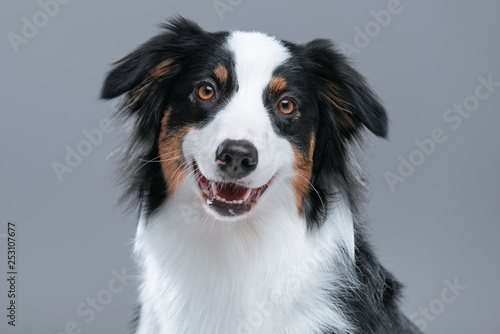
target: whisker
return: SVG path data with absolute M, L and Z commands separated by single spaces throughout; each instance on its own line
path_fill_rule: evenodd
M 180 156 L 177 156 L 166 159 L 157 160 L 159 157 L 149 160 L 144 159 L 140 159 L 140 160 L 148 163 L 151 162 L 164 162 L 177 159 L 183 157 L 183 155 L 178 155 Z
M 183 151 L 183 149 L 180 149 L 176 150 L 172 150 L 162 154 L 157 157 L 162 157 L 162 156 L 176 152 Z
M 182 157 L 184 157 L 184 155 L 180 155 L 178 156 L 163 160 L 156 160 L 162 156 L 159 156 L 153 159 L 149 160 L 143 159 L 139 159 L 140 161 L 144 161 L 145 163 L 140 166 L 135 172 L 136 173 L 142 168 L 149 163 L 154 162 L 163 162 L 171 160 L 178 159 Z
M 174 174 L 178 172 L 180 169 L 179 175 L 172 181 L 172 185 L 176 184 L 177 181 L 180 176 L 183 175 L 190 166 L 189 163 L 191 162 L 186 160 L 175 170 Z M 188 174 L 186 175 L 186 179 L 187 178 L 196 172 L 193 170 Z M 175 192 L 174 195 L 174 200 L 177 204 L 177 192 Z
M 189 166 L 190 161 L 184 161 L 183 163 L 179 165 L 179 167 L 175 170 L 173 174 L 178 173 L 179 171 L 179 175 L 172 181 L 172 185 L 174 185 L 180 176 L 186 171 Z M 196 172 L 193 170 L 192 172 L 187 175 L 192 175 L 190 174 Z
M 162 159 L 158 160 L 161 157 L 159 156 L 150 160 L 140 158 L 139 160 L 141 161 L 148 162 L 158 162 L 167 161 L 175 159 L 179 159 L 177 158 L 184 156 L 182 155 L 177 155 L 179 156 L 172 157 L 168 159 L 160 160 Z

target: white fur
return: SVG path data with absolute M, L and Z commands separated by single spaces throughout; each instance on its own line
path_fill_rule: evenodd
M 217 221 L 201 207 L 194 180 L 191 175 L 168 203 L 148 222 L 141 220 L 136 239 L 135 250 L 144 277 L 140 297 L 144 309 L 138 333 L 218 333 L 222 334 L 257 333 L 318 333 L 322 325 L 334 323 L 339 333 L 349 333 L 349 327 L 341 312 L 337 312 L 327 292 L 335 293 L 338 270 L 344 269 L 334 260 L 339 258 L 340 247 L 344 238 L 342 225 L 352 223 L 348 209 L 343 205 L 335 209 L 333 214 L 321 229 L 308 235 L 304 219 L 298 216 L 289 184 L 283 182 L 270 187 L 250 217 L 236 222 Z
M 350 333 L 352 329 L 331 297 L 335 295 L 338 281 L 348 272 L 345 261 L 351 261 L 354 254 L 354 240 L 352 216 L 345 202 L 336 203 L 324 225 L 319 229 L 308 232 L 304 218 L 299 215 L 290 181 L 293 176 L 293 151 L 289 142 L 274 133 L 268 114 L 262 103 L 262 93 L 271 78 L 272 71 L 288 56 L 285 48 L 273 38 L 262 34 L 234 32 L 228 40 L 228 48 L 235 54 L 237 79 L 240 88 L 233 98 L 204 130 L 192 130 L 186 135 L 183 145 L 184 155 L 197 158 L 200 169 L 207 178 L 218 178 L 212 154 L 224 139 L 249 139 L 259 150 L 259 168 L 246 179 L 250 187 L 262 186 L 276 173 L 276 178 L 249 215 L 235 221 L 222 221 L 204 209 L 193 174 L 189 174 L 171 198 L 150 219 L 141 218 L 136 235 L 135 253 L 142 272 L 143 281 L 140 293 L 142 308 L 138 334 L 236 334 L 245 333 L 292 334 L 319 333 L 328 325 L 339 334 Z M 343 249 L 348 251 L 350 258 L 342 258 Z
M 292 166 L 294 156 L 292 148 L 288 141 L 278 136 L 273 129 L 270 118 L 262 100 L 262 96 L 272 77 L 273 70 L 289 57 L 287 49 L 274 38 L 257 32 L 241 32 L 237 31 L 232 33 L 227 42 L 227 48 L 234 53 L 236 78 L 239 89 L 224 108 L 218 112 L 215 118 L 209 125 L 198 131 L 190 131 L 186 137 L 183 147 L 184 154 L 189 158 L 194 158 L 204 176 L 211 180 L 221 179 L 214 158 L 218 146 L 226 139 L 240 140 L 245 139 L 250 141 L 257 149 L 259 155 L 257 169 L 242 181 L 252 188 L 257 188 L 266 184 L 281 166 Z

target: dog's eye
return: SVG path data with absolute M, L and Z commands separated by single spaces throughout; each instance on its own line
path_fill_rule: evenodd
M 215 95 L 215 90 L 213 86 L 209 84 L 202 84 L 198 89 L 198 95 L 201 99 L 206 100 L 212 99 Z
M 295 109 L 295 105 L 294 104 L 290 99 L 285 98 L 281 100 L 280 100 L 278 104 L 278 109 L 280 112 L 284 114 L 288 114 L 292 113 Z

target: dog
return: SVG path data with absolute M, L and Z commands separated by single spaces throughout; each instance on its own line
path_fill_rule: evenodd
M 379 137 L 387 137 L 388 121 L 385 109 L 366 81 L 329 40 L 317 39 L 305 44 L 297 44 L 258 32 L 208 32 L 187 18 L 175 17 L 162 26 L 162 32 L 116 63 L 107 75 L 100 94 L 103 99 L 122 98 L 117 115 L 126 121 L 130 130 L 122 151 L 121 170 L 125 200 L 140 213 L 134 244 L 134 252 L 141 278 L 139 296 L 140 304 L 134 331 L 138 334 L 166 333 L 220 334 L 258 333 L 385 334 L 421 333 L 399 309 L 401 284 L 379 263 L 364 233 L 366 193 L 365 174 L 362 161 L 363 145 L 369 131 Z

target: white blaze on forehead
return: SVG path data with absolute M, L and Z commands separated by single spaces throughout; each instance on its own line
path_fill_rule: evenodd
M 273 71 L 284 61 L 291 56 L 282 43 L 275 38 L 258 32 L 244 32 L 236 31 L 231 33 L 228 42 L 229 49 L 233 52 L 235 59 L 235 65 L 236 79 L 239 85 L 240 90 L 254 89 L 262 92 L 271 80 Z
M 290 57 L 287 48 L 277 39 L 262 33 L 234 31 L 230 34 L 225 46 L 233 54 L 234 64 L 234 78 L 238 87 L 222 108 L 209 123 L 198 131 L 191 131 L 186 136 L 183 146 L 185 153 L 192 156 L 197 162 L 200 170 L 208 180 L 217 180 L 222 177 L 214 158 L 220 144 L 227 139 L 234 140 L 247 140 L 256 147 L 258 154 L 258 167 L 243 181 L 248 183 L 251 188 L 257 188 L 267 183 L 280 168 L 290 169 L 294 155 L 290 142 L 276 133 L 272 123 L 271 118 L 263 100 L 264 93 L 272 78 L 274 70 Z
M 273 137 L 273 127 L 263 100 L 263 94 L 272 78 L 273 71 L 290 56 L 288 51 L 278 39 L 259 32 L 249 32 L 233 31 L 229 37 L 226 46 L 233 54 L 235 67 L 235 78 L 238 88 L 225 107 L 217 116 L 216 122 L 220 127 L 220 136 L 232 139 L 246 139 L 254 143 L 260 149 L 257 137 Z

